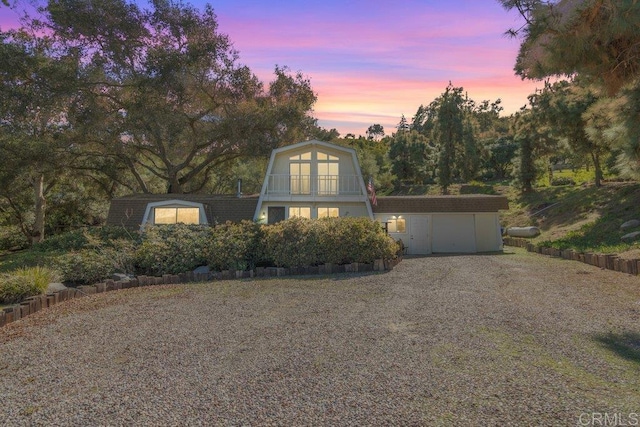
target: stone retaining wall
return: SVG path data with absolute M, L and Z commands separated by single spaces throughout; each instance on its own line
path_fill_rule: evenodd
M 166 274 L 160 277 L 148 276 L 138 276 L 134 278 L 120 281 L 108 280 L 92 285 L 80 286 L 76 288 L 69 288 L 54 292 L 27 298 L 19 304 L 0 310 L 0 327 L 59 303 L 88 295 L 123 289 L 146 286 L 195 282 L 203 282 L 213 280 L 223 280 L 258 277 L 279 277 L 293 275 L 306 275 L 329 274 L 351 272 L 391 271 L 402 259 L 398 258 L 394 260 L 375 260 L 374 264 L 357 263 L 342 265 L 328 264 L 312 267 L 288 268 L 267 267 L 267 268 L 260 267 L 250 271 L 243 271 L 227 270 L 220 272 L 198 273 L 191 272 L 174 275 Z
M 570 249 L 560 250 L 555 248 L 539 246 L 521 238 L 505 237 L 503 240 L 504 244 L 509 246 L 526 248 L 527 251 L 581 262 L 601 268 L 634 275 L 638 275 L 640 271 L 640 259 L 623 259 L 614 254 L 599 254 L 587 252 L 580 252 Z

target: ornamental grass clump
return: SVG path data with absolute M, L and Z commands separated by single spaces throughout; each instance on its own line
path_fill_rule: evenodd
M 9 273 L 4 273 L 0 275 L 0 302 L 9 303 L 14 303 L 19 302 L 31 296 L 39 295 L 45 292 L 49 284 L 57 279 L 57 273 L 52 269 L 45 267 L 35 266 L 37 267 L 22 268 Z

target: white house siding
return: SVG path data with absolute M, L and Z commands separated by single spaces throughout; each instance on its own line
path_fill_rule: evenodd
M 331 203 L 309 202 L 300 201 L 292 202 L 267 202 L 263 202 L 257 220 L 262 223 L 269 223 L 269 207 L 285 207 L 285 218 L 288 218 L 289 207 L 311 207 L 311 218 L 318 218 L 318 208 L 339 208 L 339 217 L 367 217 L 369 216 L 367 208 L 364 203 L 351 203 L 339 202 Z
M 264 223 L 271 223 L 277 220 L 289 218 L 291 208 L 304 208 L 305 213 L 310 212 L 310 218 L 318 218 L 318 208 L 339 208 L 339 216 L 372 217 L 371 208 L 368 199 L 364 182 L 354 150 L 321 141 L 311 140 L 274 150 L 272 154 L 254 216 L 254 220 Z M 283 208 L 286 214 L 280 215 L 282 211 L 274 208 Z M 269 209 L 273 214 L 270 221 Z
M 398 213 L 394 214 L 384 213 L 376 213 L 374 218 L 382 223 L 393 221 L 392 217 L 405 219 L 406 228 L 404 233 L 388 232 L 396 241 L 401 239 L 406 248 L 406 253 L 410 255 L 422 255 L 434 253 L 468 253 L 502 251 L 502 240 L 500 232 L 498 213 Z
M 477 252 L 486 252 L 499 251 L 503 249 L 502 239 L 499 218 L 498 214 L 492 213 L 475 213 L 476 248 Z

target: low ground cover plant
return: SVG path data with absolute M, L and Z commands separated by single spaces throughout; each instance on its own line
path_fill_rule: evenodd
M 5 303 L 13 303 L 22 301 L 26 298 L 44 293 L 51 282 L 57 280 L 57 273 L 50 268 L 37 266 L 37 267 L 20 268 L 10 273 L 4 273 L 0 274 L 0 302 Z

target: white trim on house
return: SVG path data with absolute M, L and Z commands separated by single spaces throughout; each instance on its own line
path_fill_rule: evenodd
M 203 203 L 185 201 L 183 200 L 173 199 L 171 200 L 152 202 L 147 204 L 141 225 L 142 230 L 147 223 L 151 224 L 155 223 L 154 209 L 158 207 L 165 207 L 169 208 L 174 207 L 180 208 L 181 207 L 190 207 L 199 209 L 199 224 L 208 224 L 208 222 Z
M 254 221 L 265 222 L 266 215 L 262 215 L 269 206 L 281 206 L 285 207 L 307 205 L 312 208 L 312 218 L 318 207 L 332 206 L 340 208 L 341 215 L 346 214 L 357 205 L 362 206 L 358 209 L 373 219 L 373 213 L 355 149 L 317 140 L 309 140 L 276 149 L 272 151 L 254 216 Z M 338 179 L 341 183 L 346 180 L 350 182 L 351 192 L 338 192 L 332 195 L 321 194 L 317 191 L 310 191 L 308 195 L 287 193 L 279 194 L 269 194 L 269 180 L 275 176 L 273 172 L 276 161 L 282 153 L 297 151 L 308 146 L 312 150 L 325 149 L 330 152 L 341 152 L 350 158 L 354 174 L 347 175 L 340 169 L 338 173 Z M 317 170 L 318 158 L 313 158 L 309 161 L 314 164 L 311 177 L 314 182 L 318 179 Z

